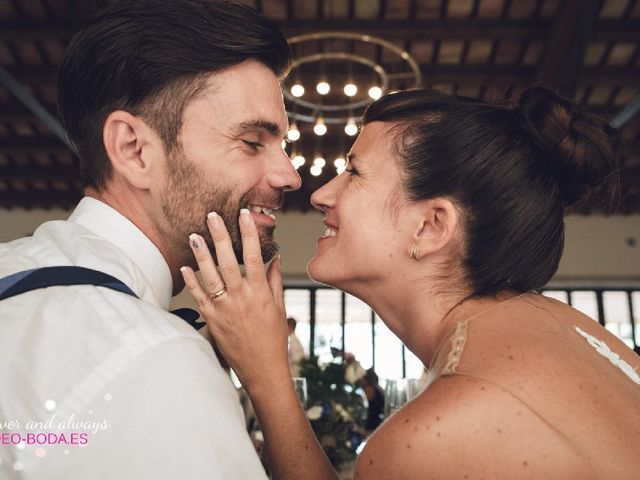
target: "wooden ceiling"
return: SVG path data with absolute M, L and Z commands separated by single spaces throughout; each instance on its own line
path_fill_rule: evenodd
M 384 38 L 410 54 L 419 64 L 423 84 L 458 94 L 499 102 L 510 99 L 530 84 L 541 83 L 553 86 L 619 126 L 624 137 L 640 143 L 640 0 L 243 0 L 277 22 L 288 37 L 319 31 L 354 32 Z M 31 208 L 72 207 L 81 196 L 76 176 L 76 157 L 56 134 L 55 75 L 65 47 L 77 25 L 109 2 L 105 0 L 0 0 L 0 208 Z M 311 125 L 300 123 L 301 139 L 287 149 L 292 153 L 302 153 L 308 158 L 320 149 L 329 163 L 318 178 L 309 174 L 310 161 L 300 168 L 304 188 L 287 196 L 286 209 L 309 210 L 309 193 L 336 174 L 330 159 L 348 148 L 352 139 L 344 134 L 341 126 L 332 126 L 322 139 L 312 134 Z M 628 154 L 622 167 L 622 213 L 640 213 L 640 157 Z M 371 59 L 389 72 L 398 71 L 398 59 L 380 47 L 347 41 L 330 46 Z M 318 77 L 319 71 L 301 68 L 299 78 L 310 93 Z M 327 50 L 329 44 L 318 41 L 314 46 L 298 46 L 294 52 L 299 56 Z M 329 63 L 325 74 L 340 83 L 340 66 L 333 72 Z M 365 84 L 370 77 L 354 75 Z M 400 81 L 391 88 L 406 87 Z M 293 76 L 284 86 L 290 88 Z

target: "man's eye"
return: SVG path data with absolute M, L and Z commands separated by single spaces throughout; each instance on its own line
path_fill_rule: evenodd
M 241 141 L 254 150 L 258 150 L 258 148 L 264 146 L 262 143 L 256 142 L 252 142 L 247 140 L 243 140 Z
M 355 176 L 359 174 L 358 173 L 356 169 L 352 167 L 350 168 L 343 170 L 351 176 Z

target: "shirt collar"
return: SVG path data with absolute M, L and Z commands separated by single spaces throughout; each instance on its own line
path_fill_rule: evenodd
M 84 197 L 78 204 L 68 220 L 82 226 L 120 248 L 143 274 L 149 286 L 154 298 L 145 298 L 145 293 L 139 293 L 144 300 L 151 301 L 167 311 L 172 297 L 172 280 L 169 267 L 161 253 L 149 238 L 145 236 L 143 232 L 122 214 L 105 203 L 90 197 Z

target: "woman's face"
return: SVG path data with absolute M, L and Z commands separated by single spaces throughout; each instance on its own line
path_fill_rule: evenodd
M 400 188 L 400 176 L 392 150 L 392 134 L 388 132 L 389 124 L 375 122 L 366 125 L 355 142 L 348 157 L 347 170 L 313 193 L 311 201 L 315 208 L 325 213 L 325 234 L 318 240 L 316 254 L 308 265 L 309 275 L 317 281 L 335 286 L 350 292 L 356 291 L 359 285 L 368 285 L 377 280 L 386 280 L 390 275 L 390 269 L 398 259 L 406 257 L 405 252 L 410 238 L 403 225 L 402 209 L 406 202 Z

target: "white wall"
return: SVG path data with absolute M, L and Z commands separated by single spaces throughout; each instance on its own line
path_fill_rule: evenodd
M 632 280 L 640 281 L 640 215 L 628 216 L 571 216 L 566 219 L 566 227 L 565 248 L 558 272 L 555 278 L 559 280 L 601 279 L 622 280 Z
M 556 279 L 560 281 L 589 281 L 596 280 L 631 281 L 640 282 L 640 215 L 628 216 L 576 216 L 568 217 L 566 223 L 566 239 L 565 250 Z M 278 218 L 278 226 L 276 237 L 281 246 L 283 270 L 286 280 L 306 280 L 306 264 L 315 251 L 316 239 L 323 233 L 322 217 L 319 213 L 311 212 L 306 214 L 294 213 L 279 213 Z M 69 211 L 59 210 L 0 210 L 0 244 L 29 234 L 42 222 L 53 219 L 64 219 L 69 215 Z
M 4 243 L 14 239 L 29 235 L 34 231 L 37 226 L 46 221 L 53 220 L 65 219 L 69 216 L 70 211 L 60 209 L 44 210 L 34 210 L 12 209 L 10 210 L 0 209 L 0 243 Z

